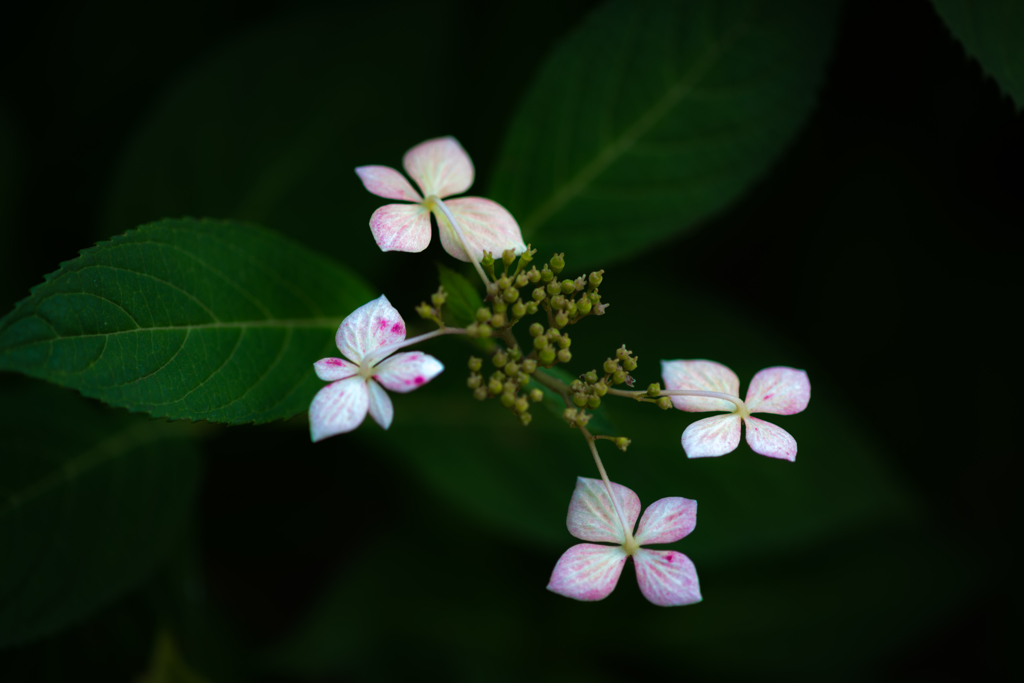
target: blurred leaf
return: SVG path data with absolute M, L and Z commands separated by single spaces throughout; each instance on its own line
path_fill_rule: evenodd
M 457 325 L 464 327 L 475 320 L 476 311 L 484 305 L 474 285 L 461 274 L 437 262 L 440 282 L 448 294 L 445 306 Z
M 186 439 L 196 427 L 154 421 L 108 409 L 56 387 L 21 381 L 0 391 L 0 420 L 5 441 L 0 467 L 0 583 L 0 645 L 24 641 L 59 630 L 80 619 L 136 585 L 154 570 L 173 542 L 189 512 L 200 476 L 200 460 Z
M 138 683 L 208 683 L 207 679 L 198 674 L 183 660 L 172 635 L 166 629 L 162 629 L 157 634 L 152 657 L 149 668 L 145 674 L 139 679 Z
M 986 74 L 995 79 L 1002 91 L 1011 97 L 1018 110 L 1024 108 L 1024 4 L 1016 0 L 986 0 L 982 2 L 972 2 L 968 0 L 932 0 L 935 8 L 957 40 L 963 45 L 967 53 L 979 62 Z
M 0 322 L 0 369 L 13 370 L 68 386 L 106 402 L 156 416 L 232 423 L 265 422 L 304 412 L 322 383 L 314 376 L 313 362 L 336 352 L 333 335 L 344 316 L 373 296 L 359 278 L 336 264 L 261 227 L 226 222 L 184 219 L 155 222 L 81 252 L 78 258 L 65 263 Z
M 756 181 L 782 153 L 809 115 L 828 59 L 838 3 L 834 0 L 631 2 L 622 0 L 601 7 L 549 57 L 512 122 L 489 195 L 501 202 L 519 219 L 525 237 L 568 252 L 584 266 L 601 265 L 630 256 L 723 209 Z

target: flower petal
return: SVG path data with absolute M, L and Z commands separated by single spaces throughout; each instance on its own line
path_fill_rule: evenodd
M 431 236 L 429 213 L 421 204 L 388 204 L 377 209 L 372 215 L 370 221 L 371 232 L 379 248 L 383 251 L 422 252 L 429 244 Z
M 735 450 L 740 442 L 741 424 L 741 417 L 737 414 L 710 417 L 699 420 L 689 425 L 682 434 L 682 445 L 689 458 L 721 456 Z
M 369 393 L 366 386 L 366 380 L 358 375 L 329 384 L 322 388 L 313 399 L 309 411 L 310 428 L 312 441 L 316 442 L 334 435 L 349 432 L 357 428 L 364 420 L 368 410 Z
M 567 520 L 567 526 L 570 533 L 581 540 L 602 542 L 625 543 L 625 536 L 603 481 L 599 479 L 578 477 L 576 487 L 570 502 Z M 638 496 L 631 490 L 624 486 L 611 482 L 612 487 L 618 500 L 628 528 L 632 531 L 641 508 Z
M 404 341 L 406 333 L 405 323 L 398 311 L 389 303 L 385 295 L 358 308 L 343 320 L 336 335 L 336 343 L 342 354 L 355 363 L 361 364 L 365 356 L 374 350 Z
M 433 195 L 441 198 L 465 192 L 472 185 L 474 178 L 474 167 L 468 155 L 457 140 L 453 137 L 447 136 L 426 141 L 409 150 L 403 157 L 403 165 L 406 171 L 418 184 L 425 197 Z
M 388 390 L 400 393 L 407 393 L 430 381 L 444 370 L 444 366 L 434 357 L 419 351 L 398 353 L 385 360 L 376 368 L 374 378 Z
M 505 249 L 513 248 L 517 255 L 525 251 L 526 247 L 519 227 L 513 216 L 501 205 L 489 199 L 477 197 L 464 197 L 446 201 L 445 204 L 455 217 L 463 231 L 470 250 L 480 259 L 484 250 L 490 251 L 497 260 Z M 439 211 L 435 211 L 439 226 L 442 245 L 449 254 L 462 261 L 470 260 L 463 249 L 454 230 L 450 225 L 446 217 Z
M 745 401 L 749 411 L 786 415 L 796 414 L 806 409 L 810 396 L 810 386 L 808 377 L 805 371 L 787 367 L 779 366 L 764 369 L 758 372 L 751 381 Z
M 647 508 L 642 517 L 635 538 L 636 543 L 641 546 L 651 544 L 670 543 L 680 540 L 693 531 L 696 523 L 697 502 L 683 497 L 670 497 L 658 500 Z
M 389 428 L 393 420 L 394 411 L 392 402 L 386 391 L 375 381 L 371 380 L 366 383 L 369 391 L 369 413 L 374 420 L 385 430 Z
M 332 382 L 350 377 L 358 373 L 359 366 L 342 359 L 334 358 L 326 358 L 314 363 L 314 369 L 317 376 L 322 380 Z
M 668 607 L 693 604 L 702 601 L 700 592 L 698 578 L 693 564 L 686 555 L 675 551 L 659 551 L 640 549 L 633 555 L 639 587 L 644 596 L 655 605 Z
M 746 417 L 746 439 L 753 452 L 770 457 L 794 461 L 797 453 L 797 442 L 790 434 L 783 429 L 773 424 L 755 417 Z
M 676 360 L 674 361 L 662 361 L 662 374 L 666 389 L 675 390 L 689 390 L 712 391 L 739 397 L 739 380 L 733 371 L 727 367 L 716 362 L 704 360 Z M 671 400 L 676 408 L 689 412 L 732 411 L 736 408 L 735 404 L 725 400 L 712 398 L 671 396 Z
M 550 579 L 547 589 L 555 593 L 580 601 L 595 601 L 605 599 L 614 589 L 621 574 L 627 555 L 621 546 L 605 546 L 586 543 L 573 546 L 560 557 Z
M 390 199 L 404 200 L 419 203 L 422 199 L 404 176 L 396 170 L 386 166 L 370 165 L 358 167 L 354 170 L 368 191 L 375 195 Z

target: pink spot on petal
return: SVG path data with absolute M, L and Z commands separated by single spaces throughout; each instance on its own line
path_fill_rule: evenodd
M 669 555 L 665 558 L 668 563 L 669 563 L 673 562 L 673 558 L 674 559 L 672 555 Z
M 327 358 L 320 362 L 328 365 L 335 366 L 339 366 L 343 364 L 342 360 L 334 358 Z
M 766 401 L 770 399 L 773 395 L 774 397 L 774 393 L 770 393 L 772 394 L 767 394 L 762 400 Z
M 387 321 L 383 319 L 381 319 L 379 325 L 379 329 L 383 331 L 387 326 Z
M 417 376 L 414 380 L 415 385 L 420 385 L 424 383 L 426 381 L 424 377 L 422 376 Z
M 402 322 L 397 322 L 392 326 L 391 332 L 396 335 L 400 335 L 405 333 L 405 329 Z

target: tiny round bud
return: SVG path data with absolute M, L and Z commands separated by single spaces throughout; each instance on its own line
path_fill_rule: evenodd
M 595 395 L 590 395 L 587 400 L 587 406 L 591 409 L 595 409 L 599 407 L 601 403 L 601 398 Z
M 526 412 L 529 408 L 529 404 L 527 398 L 520 396 L 515 400 L 513 408 L 515 412 L 521 414 Z
M 568 316 L 575 317 L 578 311 L 576 303 L 570 300 L 566 304 L 565 310 Z
M 520 289 L 526 287 L 529 283 L 528 277 L 526 273 L 521 273 L 514 279 L 514 285 Z
M 516 255 L 514 249 L 504 249 L 502 256 L 502 261 L 506 267 L 510 266 L 515 259 Z
M 493 256 L 489 250 L 484 250 L 481 259 L 481 263 L 485 268 L 494 266 L 494 260 Z
M 556 355 L 554 349 L 549 347 L 542 350 L 539 354 L 539 360 L 541 364 L 545 366 L 549 366 L 553 364 L 555 360 Z
M 491 335 L 492 329 L 489 325 L 485 324 L 479 324 L 477 328 L 477 337 L 482 338 L 486 338 Z
M 549 263 L 552 271 L 557 275 L 565 266 L 564 253 L 559 253 L 561 254 L 556 254 L 550 259 Z
M 563 418 L 570 423 L 574 422 L 578 415 L 578 410 L 570 408 L 566 408 L 563 412 Z
M 602 397 L 606 394 L 609 387 L 604 381 L 600 381 L 593 385 L 592 391 L 598 396 Z
M 602 283 L 603 279 L 603 270 L 599 271 L 591 272 L 588 279 L 590 285 L 594 287 L 598 287 Z
M 566 334 L 562 334 L 557 341 L 559 348 L 566 349 L 570 347 L 572 342 L 571 338 Z
M 563 280 L 560 284 L 562 294 L 567 295 L 572 294 L 575 290 L 575 286 L 573 281 L 569 280 Z
M 543 334 L 544 330 L 543 326 L 540 323 L 536 322 L 532 323 L 528 329 L 528 331 L 531 337 L 537 337 Z
M 611 374 L 615 372 L 620 369 L 619 364 L 615 361 L 609 358 L 605 361 L 603 365 L 603 369 L 606 374 Z
M 466 326 L 467 335 L 471 338 L 476 338 L 480 336 L 479 331 L 479 325 L 477 322 L 473 322 Z
M 536 301 L 531 301 L 526 303 L 526 314 L 531 315 L 536 314 L 538 310 L 538 305 Z
M 552 307 L 557 310 L 563 309 L 566 305 L 566 301 L 565 297 L 559 294 L 552 297 L 550 302 Z
M 502 392 L 504 388 L 504 384 L 499 380 L 492 377 L 488 383 L 487 388 L 488 392 L 492 395 L 496 395 Z
M 547 348 L 549 344 L 549 341 L 546 335 L 541 335 L 534 337 L 533 344 L 535 349 L 540 350 Z
M 510 287 L 512 283 L 510 279 L 504 275 L 497 280 L 498 289 L 503 291 Z
M 542 390 L 538 388 L 535 388 L 530 391 L 529 396 L 530 400 L 535 403 L 539 402 L 543 400 L 544 395 Z
M 516 376 L 515 379 L 519 386 L 523 387 L 527 385 L 530 381 L 530 377 L 524 372 L 520 371 Z
M 563 348 L 557 352 L 557 357 L 559 362 L 566 363 L 570 361 L 572 357 L 571 352 L 567 349 Z
M 528 374 L 532 374 L 536 371 L 537 367 L 537 360 L 535 359 L 529 358 L 524 360 L 522 364 L 522 371 Z
M 500 401 L 501 405 L 506 408 L 511 408 L 516 400 L 515 394 L 507 390 L 501 394 Z
M 420 317 L 424 319 L 430 319 L 434 317 L 434 311 L 426 302 L 422 302 L 420 305 L 416 306 L 415 310 Z
M 548 264 L 545 264 L 542 269 L 540 273 L 541 277 L 541 281 L 545 283 L 549 283 L 554 279 L 554 274 L 549 268 Z
M 481 386 L 482 380 L 482 376 L 476 373 L 472 373 L 467 379 L 467 387 L 471 389 L 475 389 Z
M 557 279 L 547 284 L 546 291 L 549 296 L 554 296 L 560 293 L 561 289 Z
M 522 351 L 519 346 L 515 346 L 507 350 L 510 359 L 515 361 L 519 361 L 522 357 Z
M 631 442 L 631 440 L 625 437 L 618 437 L 614 439 L 615 446 L 621 451 L 626 453 L 627 449 Z
M 621 369 L 615 371 L 612 375 L 612 382 L 615 384 L 623 384 L 626 380 L 626 373 Z
M 538 287 L 533 290 L 532 295 L 533 300 L 537 302 L 542 301 L 547 295 L 543 287 Z
M 504 367 L 503 369 L 506 375 L 510 377 L 515 376 L 519 372 L 520 368 L 519 364 L 513 361 L 509 361 Z
M 488 297 L 492 298 L 498 295 L 499 289 L 497 283 L 493 282 L 489 282 L 486 286 L 486 290 Z
M 582 392 L 585 390 L 586 386 L 582 380 L 576 379 L 571 382 L 569 386 L 570 391 L 575 392 Z
M 576 423 L 580 426 L 585 426 L 590 420 L 592 416 L 591 415 L 581 411 L 576 419 Z
M 525 412 L 519 415 L 519 420 L 523 426 L 527 426 L 532 420 L 532 416 L 529 412 Z
M 471 371 L 476 372 L 480 371 L 482 367 L 482 359 L 478 358 L 479 357 L 470 356 L 468 360 L 468 367 Z
M 590 313 L 592 309 L 592 305 L 588 297 L 581 297 L 580 301 L 576 304 L 578 312 L 583 315 L 586 315 Z
M 658 398 L 657 403 L 658 407 L 664 410 L 667 410 L 673 407 L 670 397 L 664 396 Z
M 574 404 L 580 407 L 586 406 L 588 398 L 586 394 L 580 393 L 573 393 L 572 400 Z
M 616 349 L 616 358 L 621 361 L 623 361 L 630 357 L 630 353 L 623 344 L 620 348 Z
M 595 370 L 591 370 L 586 373 L 584 378 L 587 383 L 592 385 L 597 383 L 598 379 L 597 374 Z
M 501 368 L 505 366 L 508 361 L 508 355 L 503 351 L 499 349 L 492 357 L 492 364 L 497 368 Z
M 487 322 L 491 318 L 492 314 L 489 308 L 484 307 L 480 307 L 476 312 L 475 316 L 477 321 L 481 323 Z
M 505 326 L 507 322 L 506 315 L 503 313 L 495 313 L 490 320 L 490 325 L 495 328 L 499 328 Z
M 660 395 L 661 391 L 660 383 L 653 383 L 648 386 L 647 392 L 647 396 L 652 397 L 656 397 Z
M 560 327 L 564 327 L 569 324 L 569 319 L 564 311 L 560 311 L 560 312 L 556 314 L 554 319 L 556 326 Z
M 528 279 L 530 283 L 537 284 L 541 279 L 541 274 L 534 265 L 526 274 Z
M 518 300 L 519 296 L 519 291 L 514 287 L 510 287 L 504 291 L 503 297 L 506 302 L 510 304 Z
M 483 386 L 475 388 L 473 392 L 473 397 L 478 400 L 481 401 L 485 400 L 488 396 L 488 388 Z
M 445 304 L 447 297 L 447 295 L 442 286 L 437 293 L 432 294 L 431 300 L 435 308 L 439 308 Z
M 636 357 L 630 357 L 623 361 L 623 367 L 627 372 L 631 372 L 637 369 L 638 363 Z
M 556 339 L 560 337 L 562 333 L 557 329 L 553 328 L 549 329 L 547 333 L 550 338 Z
M 508 307 L 503 298 L 498 297 L 492 301 L 492 307 L 495 313 L 504 313 Z

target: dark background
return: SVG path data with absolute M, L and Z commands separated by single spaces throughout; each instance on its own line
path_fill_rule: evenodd
M 551 597 L 540 589 L 555 556 L 473 519 L 430 487 L 399 457 L 378 457 L 382 441 L 362 433 L 340 452 L 307 447 L 298 424 L 221 430 L 206 444 L 207 470 L 195 523 L 172 562 L 152 583 L 65 634 L 0 653 L 0 668 L 17 680 L 131 680 L 145 669 L 156 623 L 172 624 L 187 659 L 216 681 L 251 675 L 265 681 L 298 680 L 263 660 L 305 618 L 337 572 L 366 572 L 366 589 L 344 598 L 361 616 L 353 630 L 335 634 L 348 670 L 315 680 L 387 679 L 426 669 L 441 677 L 479 679 L 510 658 L 555 679 L 635 680 L 661 676 L 707 679 L 806 677 L 951 680 L 1008 678 L 1012 667 L 1010 620 L 1021 608 L 1011 561 L 1017 483 L 1011 471 L 1015 448 L 1010 317 L 1020 312 L 1017 278 L 1024 210 L 1024 119 L 949 34 L 928 2 L 848 2 L 818 109 L 784 159 L 733 208 L 697 229 L 609 273 L 608 292 L 627 298 L 611 282 L 643 282 L 667 302 L 684 296 L 718 303 L 751 325 L 785 339 L 797 363 L 825 382 L 866 438 L 877 444 L 918 511 L 906 531 L 955 568 L 914 620 L 895 603 L 866 604 L 850 618 L 879 641 L 863 653 L 835 655 L 802 632 L 771 642 L 769 655 L 729 645 L 695 661 L 643 655 L 619 635 L 642 617 L 634 580 L 624 577 L 616 606 L 581 618 L 608 621 L 587 644 L 544 631 Z M 431 136 L 454 133 L 472 154 L 483 190 L 516 103 L 549 48 L 593 6 L 593 2 L 395 4 L 379 10 L 343 10 L 315 3 L 182 2 L 171 4 L 43 3 L 23 6 L 17 21 L 4 21 L 0 46 L 0 308 L 5 312 L 48 272 L 96 241 L 167 214 L 255 219 L 350 265 L 406 311 L 436 285 L 432 258 L 379 259 L 365 229 L 354 230 L 376 206 L 348 174 L 359 163 L 396 164 L 404 149 Z M 261 149 L 217 144 L 214 124 L 209 158 L 190 160 L 225 176 L 206 185 L 223 191 L 135 195 L 130 175 L 163 163 L 184 139 L 165 123 L 187 114 L 232 123 L 230 106 L 260 107 L 268 136 L 323 125 L 306 114 L 303 78 L 331 83 L 340 73 L 347 83 L 326 110 L 345 127 L 322 151 L 321 168 L 276 208 L 237 204 L 237 187 L 254 181 L 236 168 L 260 168 Z M 266 59 L 266 82 L 297 80 L 295 97 L 283 101 L 261 94 L 262 77 L 239 83 L 237 101 L 195 83 L 209 69 L 233 69 L 250 59 Z M 368 555 L 425 564 L 434 604 L 408 617 L 400 584 L 375 577 Z M 507 619 L 475 587 L 487 576 L 457 578 L 464 554 L 492 558 L 520 594 L 502 597 L 525 606 Z M 826 560 L 828 549 L 813 544 L 783 557 L 766 574 L 783 582 Z M 392 26 L 424 56 L 389 49 L 393 34 L 358 28 Z M 175 597 L 185 585 L 202 587 L 201 608 Z M 871 539 L 854 534 L 844 539 L 874 553 Z M 732 568 L 740 584 L 762 566 Z M 622 313 L 634 336 L 645 318 Z M 782 285 L 759 286 L 781 265 Z M 322 70 L 288 72 L 296 63 L 322 65 Z M 772 590 L 768 579 L 749 590 Z M 444 258 L 435 240 L 428 254 Z

